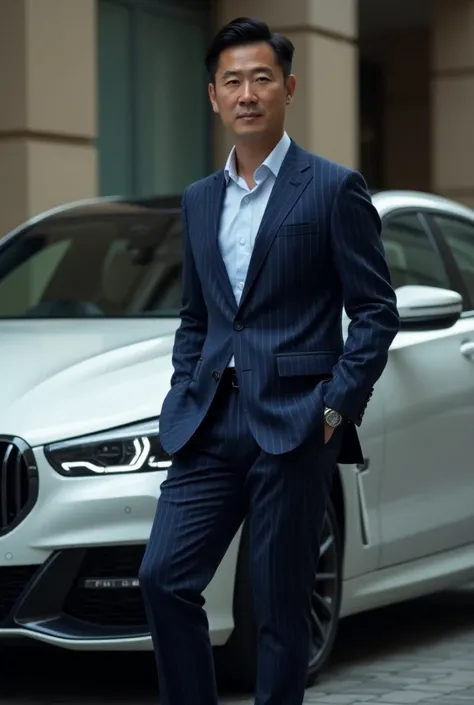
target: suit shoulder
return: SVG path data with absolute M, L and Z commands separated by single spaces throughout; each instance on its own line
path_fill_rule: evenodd
M 185 188 L 183 193 L 183 197 L 186 196 L 186 198 L 192 200 L 196 197 L 200 197 L 205 190 L 206 190 L 208 186 L 212 185 L 215 179 L 223 176 L 223 169 L 214 172 L 209 175 L 202 178 L 190 184 Z
M 331 193 L 335 195 L 338 188 L 342 183 L 352 177 L 364 187 L 367 188 L 365 181 L 361 173 L 355 169 L 349 167 L 320 155 L 307 151 L 300 147 L 300 153 L 310 164 L 314 177 L 325 182 Z
M 329 180 L 329 182 L 337 188 L 344 180 L 351 177 L 362 178 L 360 173 L 356 170 L 337 162 L 324 157 L 320 155 L 314 154 L 308 152 L 314 171 L 319 172 L 323 178 Z

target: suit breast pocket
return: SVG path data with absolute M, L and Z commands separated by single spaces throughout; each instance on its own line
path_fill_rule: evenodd
M 300 222 L 286 222 L 280 229 L 273 242 L 269 263 L 276 273 L 280 281 L 285 283 L 286 289 L 297 288 L 304 288 L 313 287 L 318 271 L 324 260 L 325 247 L 324 240 L 315 222 L 302 221 Z

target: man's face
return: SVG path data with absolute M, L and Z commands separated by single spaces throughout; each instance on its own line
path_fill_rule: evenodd
M 295 79 L 292 75 L 285 81 L 282 69 L 277 62 L 273 49 L 267 42 L 229 48 L 221 53 L 216 74 L 215 85 L 209 84 L 209 96 L 215 113 L 219 113 L 225 126 L 231 129 L 237 138 L 253 138 L 266 135 L 278 134 L 284 127 L 286 107 L 291 101 L 295 88 Z

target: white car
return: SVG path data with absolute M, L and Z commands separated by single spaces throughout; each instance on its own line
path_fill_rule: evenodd
M 163 480 L 170 462 L 159 443 L 159 410 L 170 383 L 172 348 L 181 300 L 181 224 L 178 204 L 162 199 L 132 202 L 120 199 L 100 199 L 66 206 L 37 217 L 0 240 L 0 638 L 25 637 L 76 650 L 149 650 L 151 646 L 137 575 Z M 310 683 L 330 655 L 340 617 L 430 593 L 474 578 L 474 211 L 433 195 L 408 192 L 383 192 L 372 195 L 383 222 L 383 239 L 401 314 L 401 329 L 392 345 L 386 370 L 377 384 L 360 431 L 365 463 L 338 467 L 327 516 L 314 597 L 314 635 L 307 679 Z M 237 685 L 252 685 L 255 672 L 254 624 L 246 558 L 248 534 L 244 523 L 206 592 L 206 607 L 218 668 L 233 675 Z

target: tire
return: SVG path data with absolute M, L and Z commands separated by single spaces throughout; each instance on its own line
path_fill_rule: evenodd
M 321 556 L 318 567 L 318 578 L 314 595 L 313 633 L 307 678 L 307 686 L 312 685 L 330 657 L 338 631 L 342 589 L 342 557 L 343 549 L 339 526 L 333 503 L 330 499 L 327 508 L 321 543 Z M 248 526 L 244 525 L 237 567 L 234 602 L 235 628 L 227 643 L 215 651 L 216 672 L 218 680 L 223 686 L 242 691 L 253 692 L 256 684 L 256 665 L 257 661 L 256 640 L 256 625 L 250 581 L 248 577 L 248 565 L 249 543 Z

